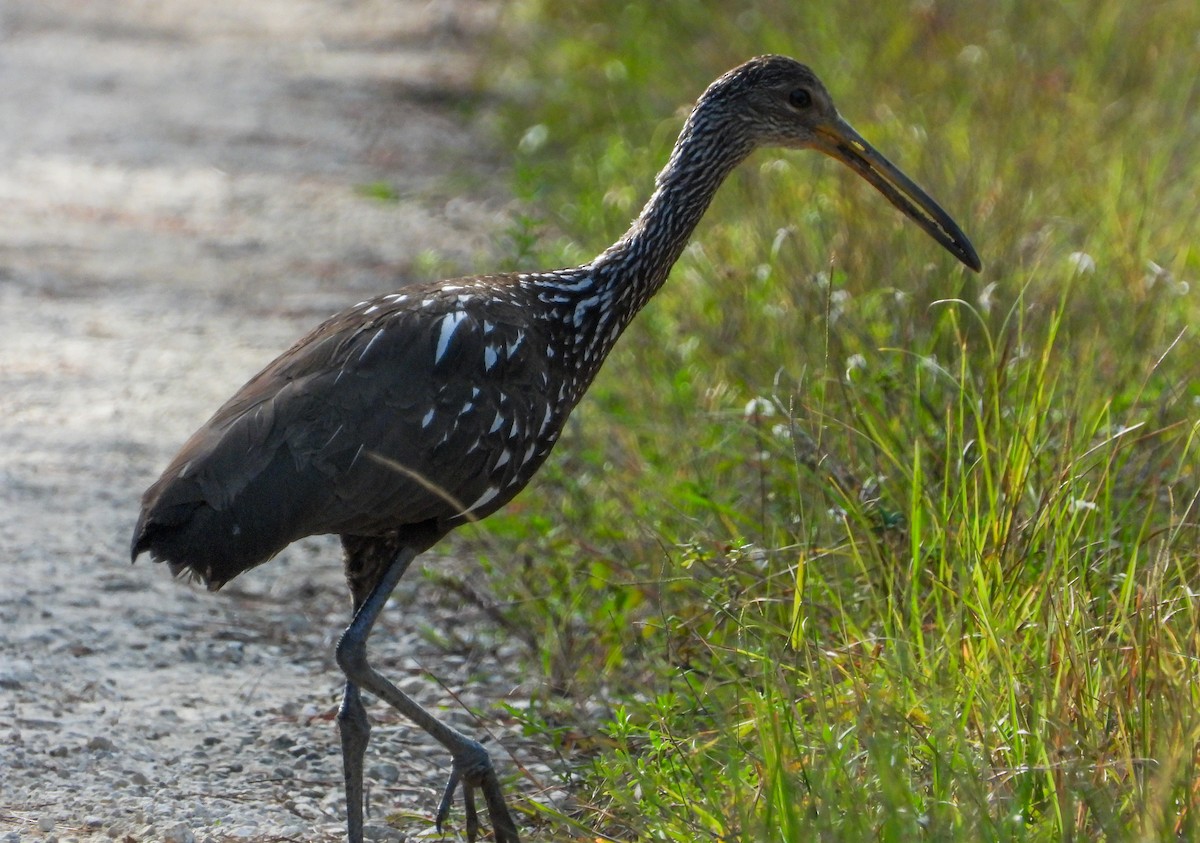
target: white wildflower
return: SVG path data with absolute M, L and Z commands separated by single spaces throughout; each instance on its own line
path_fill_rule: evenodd
M 518 143 L 518 148 L 520 152 L 527 154 L 534 153 L 544 146 L 548 140 L 549 136 L 549 128 L 544 124 L 535 124 L 526 130 Z
M 993 295 L 998 285 L 997 282 L 991 282 L 985 286 L 979 295 L 977 300 L 980 308 L 985 314 L 991 313 L 994 300 Z
M 1087 275 L 1094 274 L 1096 270 L 1096 265 L 1094 259 L 1087 253 L 1079 251 L 1068 254 L 1068 262 L 1073 272 L 1079 275 Z
M 745 404 L 744 413 L 745 420 L 755 422 L 761 419 L 773 417 L 775 413 L 775 407 L 767 398 L 759 396 L 753 398 Z
M 867 365 L 866 360 L 864 356 L 856 353 L 850 356 L 847 360 L 845 374 L 845 379 L 849 381 L 853 380 L 854 373 L 861 370 L 865 370 Z
M 957 57 L 958 63 L 963 66 L 975 66 L 981 64 L 986 57 L 985 51 L 981 46 L 974 44 L 970 44 L 963 47 L 960 51 Z

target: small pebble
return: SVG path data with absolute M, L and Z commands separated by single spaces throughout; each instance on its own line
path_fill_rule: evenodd
M 196 843 L 195 837 L 192 831 L 184 823 L 180 823 L 163 832 L 163 843 Z
M 371 778 L 386 783 L 393 783 L 399 780 L 400 776 L 400 769 L 394 764 L 385 762 L 372 765 L 366 774 Z
M 571 797 L 568 791 L 560 789 L 552 789 L 545 793 L 544 798 L 544 804 L 547 804 L 556 809 L 561 809 L 569 803 Z
M 105 736 L 94 736 L 87 742 L 86 749 L 93 751 L 115 751 L 115 745 L 112 740 Z
M 54 826 L 54 820 L 48 816 L 44 816 L 39 819 L 37 825 L 40 831 L 45 832 L 49 832 L 53 830 Z

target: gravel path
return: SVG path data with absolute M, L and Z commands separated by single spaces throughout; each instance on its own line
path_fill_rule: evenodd
M 333 716 L 340 688 L 331 648 L 348 610 L 335 541 L 307 540 L 213 596 L 144 561 L 131 568 L 127 549 L 140 494 L 190 432 L 243 381 L 325 315 L 372 293 L 397 288 L 426 259 L 470 271 L 486 256 L 502 203 L 485 189 L 494 168 L 480 158 L 461 105 L 472 93 L 472 53 L 497 12 L 495 2 L 388 0 L 216 0 L 201 5 L 180 0 L 7 0 L 0 8 L 0 841 L 117 841 L 338 840 L 344 832 L 339 750 Z M 510 774 L 525 766 L 514 786 L 535 797 L 556 781 L 491 703 L 529 699 L 513 669 L 516 644 L 473 615 L 456 628 L 453 600 L 414 572 L 406 579 L 373 638 L 376 663 L 405 689 L 461 727 L 503 741 L 497 761 Z M 426 835 L 447 766 L 439 748 L 373 703 L 374 735 L 368 759 L 372 840 Z M 394 185 L 400 201 L 367 199 L 355 187 L 382 181 Z M 474 562 L 441 560 L 470 576 Z

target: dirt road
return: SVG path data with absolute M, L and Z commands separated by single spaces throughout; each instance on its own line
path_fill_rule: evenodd
M 141 492 L 189 433 L 251 374 L 329 312 L 404 283 L 423 260 L 476 270 L 501 222 L 495 177 L 461 105 L 474 90 L 472 58 L 497 11 L 493 2 L 388 0 L 223 0 L 200 4 L 177 0 L 6 0 L 0 7 L 0 840 L 337 840 L 344 833 L 339 751 L 332 715 L 340 688 L 331 647 L 347 608 L 334 542 L 305 541 L 215 596 L 172 579 L 161 565 L 128 565 L 128 544 Z M 484 729 L 451 695 L 482 711 L 506 692 L 521 700 L 521 687 L 491 664 L 511 646 L 476 619 L 455 627 L 452 605 L 413 573 L 374 637 L 378 662 L 406 690 L 476 734 Z M 446 767 L 440 750 L 374 704 L 375 734 L 368 758 L 374 839 L 404 839 L 383 824 L 383 812 L 402 811 L 405 834 L 426 831 Z M 390 184 L 398 202 L 367 198 L 361 186 Z M 509 747 L 519 744 L 494 717 L 485 724 Z M 458 643 L 451 651 L 429 643 L 436 636 Z

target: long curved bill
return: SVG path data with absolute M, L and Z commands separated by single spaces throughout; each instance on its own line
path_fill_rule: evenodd
M 847 123 L 839 117 L 836 121 L 816 127 L 814 148 L 846 164 L 882 193 L 892 204 L 915 222 L 946 249 L 968 267 L 977 272 L 981 270 L 981 262 L 972 244 L 954 220 L 925 192 L 865 140 Z

